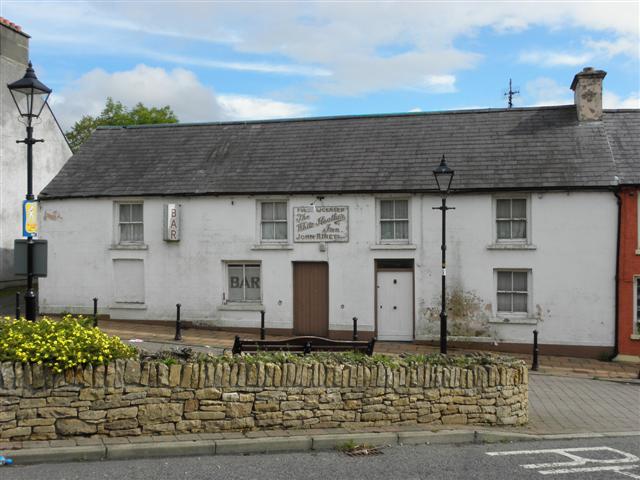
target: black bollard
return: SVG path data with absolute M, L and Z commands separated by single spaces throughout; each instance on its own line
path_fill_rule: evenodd
M 353 330 L 352 339 L 353 341 L 357 341 L 358 339 L 357 324 L 358 320 L 357 317 L 353 317 Z
M 181 327 L 180 312 L 181 304 L 179 303 L 175 305 L 177 310 L 176 315 L 176 328 L 174 340 L 176 341 L 180 341 L 182 340 L 181 331 Z
M 93 326 L 96 327 L 98 326 L 98 312 L 97 308 L 98 304 L 98 299 L 99 298 L 95 297 L 93 299 Z
M 534 371 L 538 371 L 539 366 L 538 353 L 539 355 L 538 342 L 538 331 L 534 329 L 533 333 L 534 337 L 533 350 L 533 360 L 531 370 Z
M 15 297 L 16 297 L 15 318 L 18 319 L 21 317 L 20 304 L 20 293 L 18 292 L 16 292 Z
M 260 311 L 261 315 L 261 319 L 260 334 L 260 339 L 263 340 L 265 339 L 266 332 L 265 327 L 265 311 L 264 309 Z

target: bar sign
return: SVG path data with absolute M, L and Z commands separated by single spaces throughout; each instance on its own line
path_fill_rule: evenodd
M 163 238 L 165 241 L 176 242 L 180 240 L 180 217 L 181 205 L 177 204 L 165 204 L 163 209 L 164 225 L 164 233 Z

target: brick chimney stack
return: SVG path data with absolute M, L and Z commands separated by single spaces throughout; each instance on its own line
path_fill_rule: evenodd
M 574 100 L 576 107 L 579 122 L 594 121 L 600 121 L 602 118 L 602 81 L 606 75 L 606 72 L 602 70 L 596 70 L 591 67 L 585 67 L 583 70 L 575 75 L 570 88 L 574 91 Z

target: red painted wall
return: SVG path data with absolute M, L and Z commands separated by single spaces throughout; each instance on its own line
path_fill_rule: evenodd
M 638 196 L 640 192 L 639 187 L 623 187 L 620 192 L 621 200 L 621 221 L 620 242 L 619 275 L 618 289 L 619 295 L 618 318 L 618 336 L 619 354 L 640 356 L 640 339 L 632 339 L 634 319 L 634 276 L 640 276 L 640 254 L 636 253 L 640 248 L 638 236 Z

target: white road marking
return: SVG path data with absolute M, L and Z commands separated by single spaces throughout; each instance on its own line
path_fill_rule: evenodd
M 637 468 L 640 466 L 638 465 L 629 465 L 623 466 L 618 466 L 590 467 L 547 470 L 542 470 L 537 472 L 544 475 L 553 474 L 576 473 L 610 471 L 635 479 L 640 479 L 640 474 L 624 471 Z
M 555 462 L 532 464 L 524 464 L 519 466 L 526 469 L 536 469 L 543 475 L 570 473 L 582 473 L 586 472 L 609 471 L 632 478 L 640 480 L 640 474 L 629 472 L 628 470 L 640 467 L 640 458 L 632 454 L 604 446 L 599 447 L 585 447 L 552 449 L 527 450 L 492 452 L 486 452 L 487 455 L 492 456 L 530 455 L 549 454 L 554 454 L 566 457 L 572 461 L 565 462 Z M 595 459 L 578 455 L 576 454 L 581 452 L 608 452 L 616 456 L 616 458 Z M 604 464 L 607 466 L 584 466 L 588 464 Z

